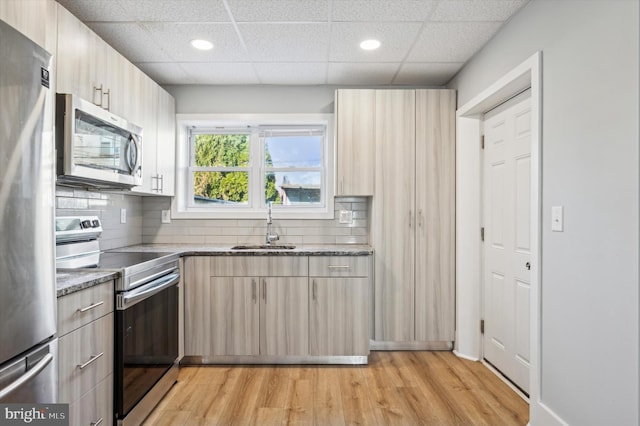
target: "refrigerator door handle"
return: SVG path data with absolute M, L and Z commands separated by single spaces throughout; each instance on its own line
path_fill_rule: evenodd
M 2 400 L 16 390 L 32 379 L 45 369 L 44 368 L 53 360 L 53 355 L 50 353 L 48 353 L 34 366 L 26 372 L 19 378 L 0 391 L 0 400 Z

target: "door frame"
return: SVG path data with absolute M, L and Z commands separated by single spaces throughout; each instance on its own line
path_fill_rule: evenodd
M 531 351 L 530 392 L 531 414 L 541 421 L 543 411 L 556 425 L 562 422 L 540 400 L 541 373 L 540 369 L 541 351 L 541 187 L 542 74 L 542 53 L 538 51 L 494 82 L 457 110 L 456 115 L 456 332 L 454 352 L 459 357 L 477 361 L 482 358 L 482 339 L 480 331 L 480 323 L 482 312 L 482 246 L 480 236 L 482 216 L 482 163 L 480 142 L 484 113 L 529 87 L 531 88 L 531 285 L 530 316 L 530 347 Z

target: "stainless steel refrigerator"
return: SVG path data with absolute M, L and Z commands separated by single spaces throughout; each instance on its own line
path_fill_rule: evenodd
M 53 146 L 52 135 L 43 138 L 43 118 L 49 79 L 50 54 L 4 22 L 0 20 L 0 403 L 57 403 L 57 356 L 54 233 L 54 197 Z

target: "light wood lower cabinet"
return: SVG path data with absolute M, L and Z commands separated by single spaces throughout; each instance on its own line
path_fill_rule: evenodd
M 326 356 L 357 355 L 369 355 L 368 299 L 369 278 L 311 278 L 310 329 L 310 343 L 311 355 Z
M 189 257 L 185 259 L 185 357 L 201 357 L 204 361 L 218 357 L 268 357 L 272 359 L 299 359 L 310 356 L 366 356 L 369 352 L 369 318 L 370 256 L 359 257 L 254 256 L 240 256 L 234 257 L 214 256 L 210 257 Z M 310 271 L 314 276 L 309 279 Z
M 102 424 L 113 424 L 113 387 L 114 343 L 113 280 L 108 282 L 58 298 L 58 329 L 60 334 L 58 352 L 58 403 L 70 403 L 70 425 L 96 424 L 102 419 Z
M 185 260 L 185 299 L 187 305 L 185 311 L 185 356 L 247 356 L 268 355 L 279 356 L 308 354 L 308 334 L 307 277 L 306 258 L 294 257 L 190 257 Z M 284 276 L 276 277 L 258 275 L 268 271 Z M 303 275 L 288 277 L 284 275 Z
M 321 257 L 311 257 L 309 261 L 310 279 L 310 350 L 312 356 L 369 355 L 369 304 L 370 273 L 372 266 L 370 256 L 323 256 Z
M 69 410 L 70 419 L 69 424 L 71 426 L 113 425 L 113 375 L 109 375 L 94 388 L 81 397 L 78 401 L 70 405 Z

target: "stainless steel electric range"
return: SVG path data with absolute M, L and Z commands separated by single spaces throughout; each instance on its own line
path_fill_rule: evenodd
M 56 221 L 56 253 L 58 269 L 96 269 L 121 272 L 115 288 L 116 306 L 115 322 L 114 409 L 118 425 L 138 425 L 143 421 L 176 381 L 178 373 L 177 361 L 178 355 L 178 287 L 180 276 L 177 254 L 160 252 L 100 251 L 98 238 L 102 231 L 100 220 L 96 217 L 58 217 Z

